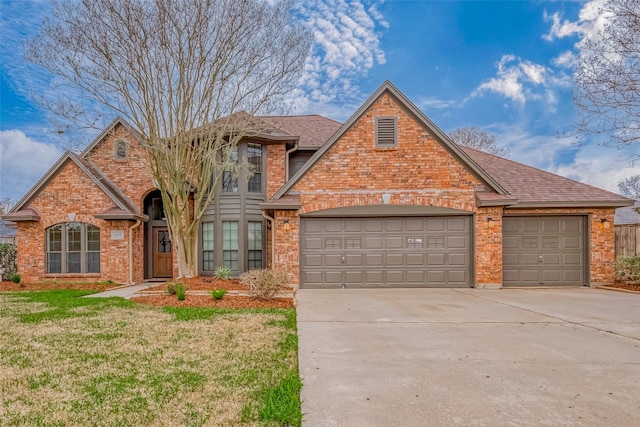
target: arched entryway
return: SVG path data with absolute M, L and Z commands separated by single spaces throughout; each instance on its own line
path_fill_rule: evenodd
M 145 279 L 162 278 L 172 277 L 173 270 L 172 247 L 164 211 L 161 194 L 160 190 L 154 190 L 147 195 L 144 200 L 144 214 L 149 216 L 149 221 L 145 224 L 144 233 L 145 273 Z

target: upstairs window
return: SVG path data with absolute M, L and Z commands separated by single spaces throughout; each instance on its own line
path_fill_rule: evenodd
M 116 160 L 126 160 L 128 155 L 128 145 L 126 141 L 121 140 L 117 140 L 115 146 L 115 151 L 114 155 Z
M 47 273 L 100 273 L 100 232 L 99 228 L 90 224 L 75 222 L 69 222 L 48 227 L 46 231 L 46 258 L 47 264 L 46 269 Z
M 222 179 L 222 192 L 238 192 L 238 179 L 237 175 L 238 157 L 238 149 L 236 146 L 230 154 L 229 163 L 223 172 Z
M 397 147 L 397 118 L 393 117 L 377 117 L 375 120 L 375 146 L 378 148 L 390 148 Z
M 248 182 L 248 192 L 253 193 L 262 193 L 262 145 L 255 143 L 248 143 L 247 150 L 247 159 L 248 163 L 251 167 L 252 174 Z

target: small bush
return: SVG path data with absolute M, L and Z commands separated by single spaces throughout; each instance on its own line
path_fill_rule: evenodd
M 284 271 L 263 269 L 264 270 L 250 270 L 243 274 L 240 278 L 241 283 L 249 287 L 250 293 L 254 298 L 265 300 L 269 300 L 274 298 L 276 294 L 288 284 L 290 279 L 289 274 Z
M 216 300 L 221 300 L 224 296 L 226 294 L 226 290 L 224 289 L 216 289 L 211 292 L 212 297 Z
M 616 259 L 615 266 L 615 277 L 616 281 L 629 281 L 640 282 L 640 256 L 636 256 L 634 257 L 620 257 Z
M 20 283 L 21 279 L 21 276 L 18 274 L 13 274 L 11 277 L 11 281 L 17 284 Z
M 165 292 L 169 295 L 176 295 L 176 287 L 177 283 L 175 282 L 168 282 L 165 287 Z
M 230 279 L 231 272 L 230 268 L 226 266 L 222 265 L 222 266 L 217 267 L 214 273 L 214 276 L 219 279 L 226 280 Z
M 1 276 L 0 280 L 11 280 L 12 276 L 17 273 L 17 255 L 16 246 L 12 244 L 8 243 L 0 243 L 0 270 L 5 269 Z
M 175 287 L 175 293 L 177 297 L 177 299 L 181 301 L 186 299 L 186 292 L 187 288 L 181 283 L 177 283 Z

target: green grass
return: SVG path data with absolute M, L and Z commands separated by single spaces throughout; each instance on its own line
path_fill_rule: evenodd
M 80 298 L 90 291 L 53 291 L 0 293 L 0 424 L 9 426 L 160 425 L 254 425 L 299 426 L 301 422 L 300 399 L 300 382 L 297 363 L 297 339 L 294 309 L 260 309 L 244 310 L 146 307 L 118 298 Z

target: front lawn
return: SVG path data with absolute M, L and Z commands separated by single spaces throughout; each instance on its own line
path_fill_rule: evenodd
M 118 298 L 79 298 L 89 291 L 57 291 L 0 293 L 0 421 L 6 426 L 78 426 L 82 425 L 117 426 L 173 425 L 178 426 L 221 425 L 300 425 L 300 382 L 298 374 L 295 309 L 270 309 L 236 310 L 143 306 Z

